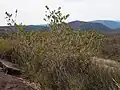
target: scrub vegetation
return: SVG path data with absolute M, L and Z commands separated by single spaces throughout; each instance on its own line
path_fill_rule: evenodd
M 1 58 L 5 58 L 9 60 L 14 63 L 18 64 L 21 70 L 23 76 L 27 79 L 40 85 L 41 90 L 119 90 L 120 75 L 118 74 L 120 73 L 119 58 L 118 58 L 120 54 L 118 50 L 120 45 L 119 41 L 118 43 L 116 36 L 114 41 L 114 39 L 113 38 L 107 37 L 103 34 L 99 32 L 93 31 L 83 31 L 79 30 L 77 31 L 73 30 L 70 26 L 69 27 L 65 21 L 69 16 L 69 14 L 65 15 L 64 16 L 61 12 L 61 7 L 60 7 L 56 10 L 50 10 L 48 6 L 46 6 L 47 11 L 44 20 L 48 22 L 49 24 L 50 31 L 46 32 L 36 31 L 26 31 L 26 27 L 22 24 L 18 25 L 15 21 L 17 20 L 12 18 L 12 14 L 10 14 L 6 12 L 6 18 L 8 22 L 8 25 L 16 27 L 15 28 L 15 32 L 14 30 L 9 33 L 6 38 L 3 36 L 1 36 L 0 41 L 0 54 Z M 16 17 L 17 15 L 17 10 L 15 15 Z M 114 43 L 112 42 L 116 42 L 116 44 Z M 102 59 L 105 58 L 107 59 Z

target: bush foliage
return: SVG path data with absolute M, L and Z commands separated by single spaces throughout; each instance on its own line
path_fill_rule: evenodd
M 120 62 L 120 35 L 118 34 L 114 34 L 112 35 L 107 35 L 105 40 L 100 49 L 100 56 L 107 59 L 112 59 L 117 61 Z
M 89 63 L 90 56 L 96 55 L 95 54 L 95 53 L 99 45 L 99 44 L 102 40 L 102 36 L 94 32 L 80 32 L 68 31 L 64 31 L 60 33 L 59 32 L 53 33 L 45 32 L 29 33 L 20 39 L 21 40 L 18 45 L 15 46 L 13 56 L 15 56 L 17 61 L 21 67 L 22 70 L 25 75 L 29 77 L 27 78 L 31 78 L 34 80 L 38 79 L 37 80 L 41 81 L 42 85 L 46 85 L 44 87 L 49 86 L 56 89 L 57 86 L 63 88 L 58 84 L 62 84 L 64 89 L 67 86 L 69 86 L 65 84 L 69 84 L 70 77 L 71 77 L 77 74 L 84 72 L 84 71 L 87 67 Z
M 49 20 L 50 26 L 50 32 L 31 31 L 29 32 L 26 31 L 24 26 L 15 24 L 16 27 L 18 31 L 15 33 L 10 34 L 9 42 L 5 39 L 0 39 L 0 43 L 4 43 L 0 45 L 0 51 L 7 51 L 11 50 L 12 52 L 11 58 L 13 62 L 18 64 L 19 65 L 24 76 L 30 80 L 38 83 L 42 86 L 40 88 L 43 90 L 83 90 L 81 89 L 88 90 L 113 90 L 117 87 L 116 86 L 112 81 L 112 80 L 111 76 L 108 76 L 108 72 L 105 67 L 100 66 L 94 63 L 94 65 L 92 59 L 90 58 L 99 54 L 100 49 L 99 49 L 104 40 L 104 35 L 94 31 L 74 31 L 72 28 L 68 27 L 65 21 L 69 15 L 62 16 L 62 14 L 60 10 L 62 8 L 58 8 L 58 11 L 52 10 L 54 11 L 50 11 L 50 9 L 46 6 L 47 9 L 49 13 L 49 14 L 45 16 L 47 17 L 46 21 Z M 10 45 L 8 44 L 12 42 L 14 41 L 14 44 Z M 113 77 L 115 80 L 117 79 Z

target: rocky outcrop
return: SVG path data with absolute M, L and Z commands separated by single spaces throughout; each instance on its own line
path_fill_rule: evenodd
M 17 77 L 9 75 L 7 74 L 6 76 L 4 72 L 0 72 L 0 90 L 35 90 L 35 89 L 29 86 L 22 82 L 22 80 L 21 80 Z
M 39 89 L 38 89 L 36 84 L 35 83 L 31 83 L 28 81 L 24 79 L 22 78 L 24 77 L 21 77 L 20 69 L 17 67 L 17 65 L 3 59 L 0 59 L 0 90 L 41 90 Z
M 8 61 L 1 59 L 0 60 L 0 67 L 2 68 L 3 72 L 14 75 L 19 75 L 20 73 L 20 69 L 17 67 L 19 66 Z

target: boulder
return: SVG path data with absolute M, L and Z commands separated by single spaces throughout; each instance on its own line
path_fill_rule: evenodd
M 0 60 L 0 66 L 4 72 L 9 74 L 16 75 L 20 74 L 20 68 L 19 70 L 18 65 L 5 60 L 1 59 Z

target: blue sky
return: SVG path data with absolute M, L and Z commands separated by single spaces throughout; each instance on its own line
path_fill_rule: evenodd
M 18 10 L 17 22 L 19 23 L 23 22 L 22 23 L 27 25 L 34 24 L 43 24 L 45 23 L 43 19 L 45 15 L 45 5 L 47 5 L 52 9 L 57 9 L 58 6 L 62 7 L 62 12 L 66 14 L 70 14 L 68 21 L 79 20 L 84 21 L 101 20 L 120 20 L 120 0 L 1 0 L 0 3 L 0 25 L 6 25 L 5 16 L 5 11 L 7 11 L 13 13 L 14 13 L 17 8 Z

